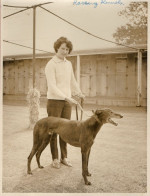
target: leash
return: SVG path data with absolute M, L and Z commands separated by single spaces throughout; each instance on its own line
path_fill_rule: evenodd
M 84 111 L 83 107 L 83 103 L 84 101 L 82 97 L 81 99 L 81 104 L 79 103 L 80 102 L 74 99 L 77 103 L 76 107 L 75 105 L 76 111 L 76 119 L 78 120 L 79 119 L 78 116 L 78 106 L 80 108 L 81 112 L 80 120 L 82 120 L 83 114 L 84 114 L 89 117 L 92 117 L 90 116 Z M 79 96 L 75 95 L 77 98 L 81 98 Z
M 91 117 L 91 116 L 87 114 L 79 103 L 76 105 L 78 105 L 82 113 L 83 115 L 83 113 L 87 115 L 85 116 Z M 98 123 L 102 123 L 101 122 L 95 114 L 94 111 L 92 111 L 94 115 L 93 116 Z M 82 120 L 82 119 L 81 118 L 81 120 Z
M 81 116 L 80 120 L 82 120 L 83 114 L 83 112 L 86 116 L 91 117 L 91 116 L 86 113 L 83 108 L 83 101 L 84 101 L 82 97 L 81 100 L 81 106 L 80 104 L 77 100 L 77 105 L 75 106 L 76 108 L 76 118 L 78 121 L 78 106 L 80 108 L 81 112 Z M 92 112 L 94 115 L 95 120 L 99 123 L 101 123 L 97 116 L 95 114 L 93 110 L 92 111 Z M 77 97 L 79 98 L 78 95 Z M 76 100 L 75 99 L 75 101 L 76 101 Z
M 82 112 L 82 114 L 83 112 L 86 116 L 91 117 L 90 115 L 86 113 L 79 103 L 77 104 Z
M 83 101 L 84 101 L 82 97 L 81 100 L 81 106 L 80 103 L 77 101 L 78 104 L 75 106 L 76 110 L 76 120 L 79 120 L 78 115 L 78 105 L 81 111 L 80 121 L 81 119 L 82 121 L 83 114 L 83 110 L 84 112 L 83 107 Z
M 75 109 L 76 107 L 76 120 L 78 120 L 78 108 L 76 104 Z
M 82 97 L 81 99 L 81 106 L 83 109 L 83 103 L 84 99 Z M 82 120 L 83 115 L 83 111 L 81 109 L 81 115 L 80 119 Z

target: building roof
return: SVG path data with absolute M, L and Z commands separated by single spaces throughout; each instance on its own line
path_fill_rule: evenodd
M 105 54 L 115 54 L 132 53 L 137 53 L 139 49 L 140 50 L 147 51 L 147 44 L 143 44 L 139 45 L 133 45 L 129 47 L 122 47 L 118 46 L 109 48 L 105 48 L 85 50 L 80 50 L 74 51 L 69 55 L 71 56 L 84 55 L 88 55 Z M 6 61 L 13 60 L 28 59 L 32 59 L 33 56 L 30 54 L 25 54 L 23 55 L 15 55 L 7 56 L 3 56 L 3 60 Z M 36 58 L 49 58 L 55 55 L 53 54 L 55 53 L 37 53 L 36 56 Z

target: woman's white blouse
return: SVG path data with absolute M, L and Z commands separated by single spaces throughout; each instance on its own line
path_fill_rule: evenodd
M 71 62 L 66 59 L 62 60 L 60 59 L 56 56 L 54 56 L 47 64 L 45 68 L 45 72 L 46 76 L 48 89 L 47 94 L 47 98 L 49 99 L 64 100 L 68 97 L 69 98 L 73 95 L 81 94 L 81 91 L 75 78 L 73 71 Z

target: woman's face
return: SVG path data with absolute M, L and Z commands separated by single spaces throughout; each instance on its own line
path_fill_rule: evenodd
M 68 55 L 69 51 L 69 49 L 66 45 L 66 43 L 65 43 L 61 44 L 61 45 L 58 49 L 56 54 L 57 56 L 58 57 L 62 59 L 63 59 Z

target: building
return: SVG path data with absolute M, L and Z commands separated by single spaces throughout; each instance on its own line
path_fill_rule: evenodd
M 106 49 L 87 50 L 77 51 L 73 52 L 68 58 L 72 63 L 76 78 L 81 87 L 82 92 L 86 95 L 85 103 L 103 105 L 126 106 L 147 106 L 147 49 L 146 45 L 141 45 L 134 47 L 140 49 L 138 50 L 131 48 L 118 47 Z M 32 86 L 33 73 L 32 62 L 32 55 L 25 55 L 19 56 L 8 56 L 4 57 L 3 70 L 3 88 L 4 100 L 10 99 L 13 100 L 26 100 L 26 96 L 29 90 Z M 41 96 L 41 100 L 46 100 L 47 85 L 44 71 L 46 63 L 52 58 L 53 54 L 41 54 L 36 56 L 36 62 L 35 79 L 37 88 L 40 90 Z

